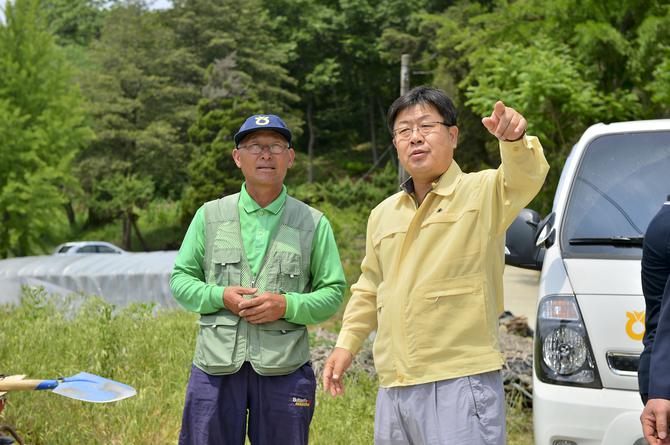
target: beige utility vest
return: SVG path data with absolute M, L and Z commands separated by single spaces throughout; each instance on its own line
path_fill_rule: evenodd
M 238 207 L 239 193 L 205 203 L 204 211 L 206 227 L 204 270 L 206 283 L 224 286 L 240 286 L 258 289 L 257 296 L 266 291 L 276 293 L 298 292 L 303 293 L 311 291 L 310 258 L 313 235 L 322 213 L 287 195 L 279 226 L 269 245 L 257 276 L 253 276 L 243 248 Z M 249 361 L 256 372 L 262 375 L 287 375 L 310 360 L 307 328 L 303 325 L 295 324 L 282 319 L 273 322 L 255 325 L 248 322 L 224 308 L 216 313 L 200 315 L 194 362 L 198 368 L 211 375 L 222 375 L 236 373 L 245 361 Z

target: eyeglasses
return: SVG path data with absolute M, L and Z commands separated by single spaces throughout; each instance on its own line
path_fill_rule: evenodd
M 241 145 L 236 148 L 243 149 L 247 150 L 250 154 L 256 155 L 261 154 L 266 147 L 271 154 L 283 154 L 289 147 L 285 145 L 279 143 L 265 144 L 259 144 L 255 143 L 253 144 L 245 145 Z
M 415 127 L 421 135 L 425 136 L 435 131 L 438 125 L 442 125 L 449 127 L 452 126 L 444 122 L 438 121 L 434 121 L 432 122 L 424 122 L 413 127 L 401 127 L 393 130 L 393 137 L 400 141 L 405 141 L 410 139 L 413 134 Z

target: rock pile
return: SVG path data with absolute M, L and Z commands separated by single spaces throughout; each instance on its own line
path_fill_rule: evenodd
M 526 317 L 512 317 L 507 324 L 505 320 L 501 320 L 499 335 L 500 343 L 505 361 L 502 371 L 503 382 L 507 393 L 520 393 L 528 402 L 532 401 L 532 361 L 533 341 L 532 332 L 528 326 Z M 525 334 L 524 336 L 518 334 Z
M 325 361 L 330 354 L 337 339 L 337 334 L 318 328 L 315 332 L 316 339 L 315 343 L 317 346 L 311 348 L 312 365 L 318 381 L 322 372 Z M 364 372 L 372 377 L 376 377 L 372 353 L 372 341 L 368 340 L 364 344 L 360 351 L 354 356 L 354 360 L 351 367 L 348 372 Z

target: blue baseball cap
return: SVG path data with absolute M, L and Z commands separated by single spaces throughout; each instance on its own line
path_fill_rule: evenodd
M 236 146 L 249 134 L 258 130 L 269 130 L 277 132 L 286 138 L 287 142 L 291 146 L 292 135 L 286 124 L 282 119 L 275 115 L 254 115 L 246 119 L 246 120 L 234 136 L 234 139 Z

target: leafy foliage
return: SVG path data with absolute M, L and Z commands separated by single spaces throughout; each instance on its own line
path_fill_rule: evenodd
M 91 72 L 84 82 L 90 100 L 96 138 L 78 158 L 78 174 L 86 193 L 90 219 L 94 221 L 107 221 L 120 218 L 124 221 L 124 247 L 130 248 L 130 226 L 137 218 L 137 209 L 142 208 L 154 197 L 169 197 L 179 195 L 184 183 L 186 162 L 189 156 L 185 133 L 191 119 L 197 94 L 189 79 L 197 75 L 197 68 L 183 63 L 181 50 L 176 46 L 174 33 L 157 21 L 157 15 L 146 12 L 140 4 L 131 3 L 114 7 L 108 14 L 100 38 L 91 47 L 90 56 L 92 61 Z
M 130 230 L 140 236 L 138 220 L 153 200 L 181 201 L 181 214 L 165 232 L 179 235 L 201 203 L 238 190 L 243 177 L 231 160 L 232 136 L 248 114 L 279 113 L 293 130 L 297 161 L 286 181 L 290 188 L 320 206 L 367 214 L 366 205 L 380 201 L 379 191 L 396 189 L 394 175 L 379 175 L 390 182 L 378 191 L 361 192 L 371 181 L 357 179 L 378 169 L 392 168 L 384 111 L 398 95 L 400 55 L 411 54 L 411 85 L 431 84 L 447 90 L 459 108 L 459 145 L 455 157 L 465 172 L 498 167 L 498 145 L 482 127 L 481 120 L 498 98 L 522 112 L 529 122 L 529 133 L 539 135 L 552 168 L 546 185 L 532 206 L 548 212 L 562 166 L 577 137 L 592 123 L 670 117 L 670 5 L 661 0 L 525 0 L 503 1 L 477 0 L 249 0 L 242 4 L 223 0 L 175 0 L 170 10 L 154 11 L 145 0 L 25 0 L 7 4 L 8 22 L 0 25 L 4 41 L 0 85 L 0 131 L 4 141 L 0 151 L 0 256 L 40 252 L 40 243 L 51 244 L 87 233 L 109 233 L 102 226 L 116 227 L 125 246 L 135 245 Z M 72 82 L 81 85 L 88 103 L 84 113 Z M 44 95 L 71 97 L 58 106 L 45 102 Z M 16 26 L 34 12 L 34 25 Z M 36 49 L 39 45 L 51 48 L 54 57 Z M 160 245 L 178 245 L 179 239 L 169 239 Z M 83 130 L 90 125 L 96 137 Z
M 111 3 L 104 0 L 40 0 L 40 7 L 44 12 L 50 30 L 56 37 L 59 43 L 66 45 L 71 44 L 85 46 L 91 43 L 92 40 L 99 37 L 100 29 L 104 14 L 102 8 L 107 3 Z
M 0 27 L 0 244 L 0 257 L 29 254 L 43 249 L 66 231 L 67 223 L 62 207 L 66 200 L 62 193 L 64 189 L 76 187 L 71 168 L 72 161 L 78 152 L 91 138 L 82 107 L 82 99 L 77 87 L 71 83 L 72 73 L 63 54 L 48 31 L 37 0 L 19 0 L 5 5 L 6 25 Z
M 291 128 L 299 129 L 301 122 L 299 115 L 289 106 L 299 98 L 289 90 L 296 81 L 283 66 L 294 46 L 279 40 L 276 33 L 278 27 L 258 0 L 247 1 L 240 9 L 236 4 L 226 1 L 193 0 L 175 2 L 175 30 L 186 44 L 184 50 L 191 54 L 201 67 L 206 67 L 202 95 L 197 108 L 197 115 L 188 132 L 193 152 L 188 168 L 189 184 L 184 193 L 182 223 L 187 224 L 197 208 L 205 202 L 239 190 L 242 178 L 232 160 L 233 135 L 248 115 L 265 113 L 282 115 Z
M 440 14 L 424 15 L 422 27 L 427 44 L 421 58 L 435 73 L 435 83 L 449 91 L 466 112 L 461 121 L 461 151 L 477 156 L 466 156 L 462 163 L 468 171 L 498 164 L 497 145 L 488 138 L 483 140 L 479 117 L 490 114 L 493 102 L 499 99 L 521 111 L 529 122 L 529 132 L 540 137 L 552 168 L 547 184 L 536 201 L 544 212 L 549 210 L 561 168 L 572 146 L 588 126 L 599 121 L 607 122 L 668 116 L 670 109 L 662 103 L 667 82 L 662 60 L 667 60 L 667 51 L 659 38 L 668 32 L 668 6 L 656 1 L 620 0 L 614 3 L 598 0 L 580 2 L 569 0 L 550 2 L 539 0 L 520 0 L 512 3 L 460 2 Z M 433 40 L 427 32 L 437 33 Z

